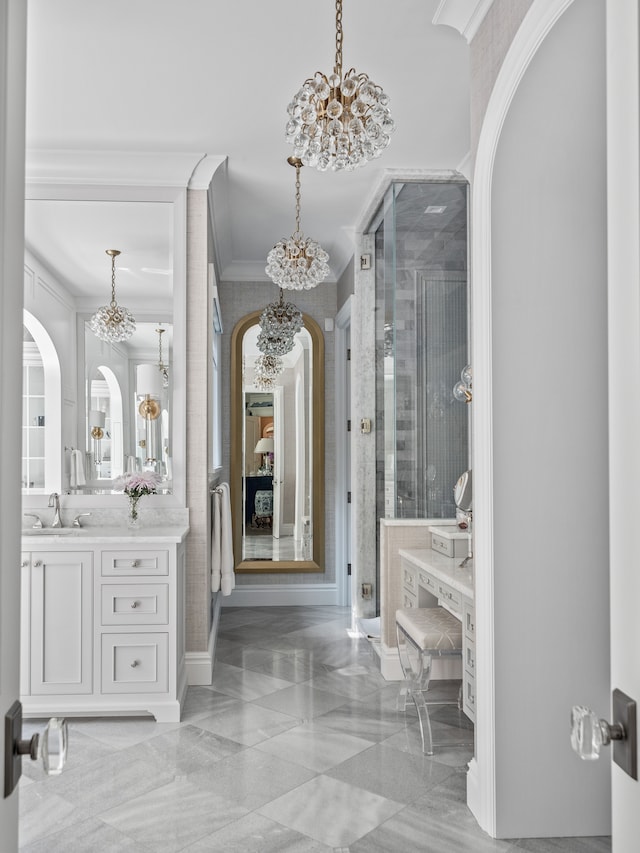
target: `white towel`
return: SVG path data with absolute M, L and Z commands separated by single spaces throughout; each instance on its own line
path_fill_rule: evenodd
M 212 591 L 216 592 L 220 591 L 224 597 L 230 595 L 235 586 L 234 558 L 233 551 L 230 494 L 230 490 L 227 483 L 221 483 L 213 493 L 212 508 L 212 548 L 211 557 Z
M 83 460 L 83 455 L 81 451 L 77 449 L 71 450 L 70 461 L 70 487 L 75 488 L 86 484 Z

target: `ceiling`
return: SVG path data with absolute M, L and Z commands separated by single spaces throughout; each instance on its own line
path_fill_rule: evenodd
M 333 0 L 92 0 L 28 0 L 27 148 L 31 151 L 192 152 L 227 158 L 224 183 L 216 189 L 221 230 L 217 237 L 218 266 L 222 280 L 265 280 L 265 257 L 274 243 L 294 230 L 295 171 L 285 162 L 292 150 L 284 140 L 287 104 L 305 79 L 317 71 L 332 72 L 335 47 L 335 6 Z M 385 170 L 456 169 L 469 150 L 469 45 L 453 28 L 431 24 L 439 0 L 343 0 L 344 67 L 364 71 L 389 94 L 397 130 L 380 158 L 352 172 L 320 173 L 308 167 L 302 170 L 302 230 L 329 251 L 333 281 L 339 277 L 353 253 L 352 232 Z M 85 298 L 98 289 L 108 302 L 111 273 L 107 247 L 123 250 L 117 262 L 118 295 L 124 300 L 139 284 L 160 301 L 170 292 L 171 240 L 165 205 L 115 205 L 34 201 L 27 204 L 26 226 L 27 244 L 77 298 Z

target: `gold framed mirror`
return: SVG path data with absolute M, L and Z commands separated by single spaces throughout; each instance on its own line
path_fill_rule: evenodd
M 231 493 L 235 570 L 241 573 L 324 572 L 324 336 L 319 326 L 309 315 L 303 314 L 303 329 L 297 334 L 293 352 L 284 358 L 283 371 L 266 391 L 255 384 L 255 359 L 261 355 L 256 345 L 261 310 L 243 317 L 233 330 L 231 344 Z

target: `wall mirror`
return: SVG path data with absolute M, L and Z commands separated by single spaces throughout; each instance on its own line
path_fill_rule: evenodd
M 62 410 L 55 424 L 41 417 L 46 433 L 57 440 L 46 442 L 45 453 L 57 458 L 58 478 L 48 479 L 45 488 L 29 490 L 34 475 L 23 479 L 23 506 L 38 506 L 36 495 L 56 491 L 67 494 L 66 506 L 121 504 L 122 496 L 112 490 L 112 479 L 129 470 L 155 470 L 164 478 L 156 501 L 167 506 L 185 505 L 185 333 L 186 275 L 185 224 L 186 190 L 169 187 L 44 184 L 33 182 L 26 185 L 25 248 L 45 271 L 25 283 L 25 307 L 34 312 L 51 337 L 60 363 Z M 111 301 L 111 261 L 105 249 L 118 248 L 121 252 L 115 265 L 116 299 L 136 317 L 136 332 L 126 341 L 108 344 L 95 336 L 87 324 L 94 311 Z M 140 405 L 149 390 L 140 387 L 140 365 L 153 367 L 158 381 L 152 392 L 155 403 L 152 416 L 142 414 Z M 83 477 L 75 480 L 68 458 L 73 450 L 82 453 Z M 38 300 L 52 295 L 57 309 L 48 315 Z
M 324 572 L 324 342 L 321 329 L 313 319 L 304 314 L 304 327 L 296 336 L 293 350 L 283 358 L 283 370 L 266 390 L 256 379 L 255 362 L 261 354 L 257 346 L 260 312 L 254 312 L 241 320 L 233 330 L 231 358 L 231 491 L 236 572 Z

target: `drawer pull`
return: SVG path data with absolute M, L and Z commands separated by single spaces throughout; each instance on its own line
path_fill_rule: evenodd
M 131 608 L 134 609 L 138 608 L 139 602 L 135 601 L 131 604 Z
M 130 664 L 131 669 L 132 668 L 136 668 L 139 664 L 139 661 L 135 660 Z
M 28 560 L 23 560 L 21 564 L 21 567 L 24 568 L 28 566 L 29 564 Z
M 41 560 L 37 560 L 34 562 L 34 566 L 37 567 L 41 566 L 42 565 L 42 561 Z
M 138 565 L 138 560 L 132 560 L 130 564 L 131 567 L 137 567 Z

